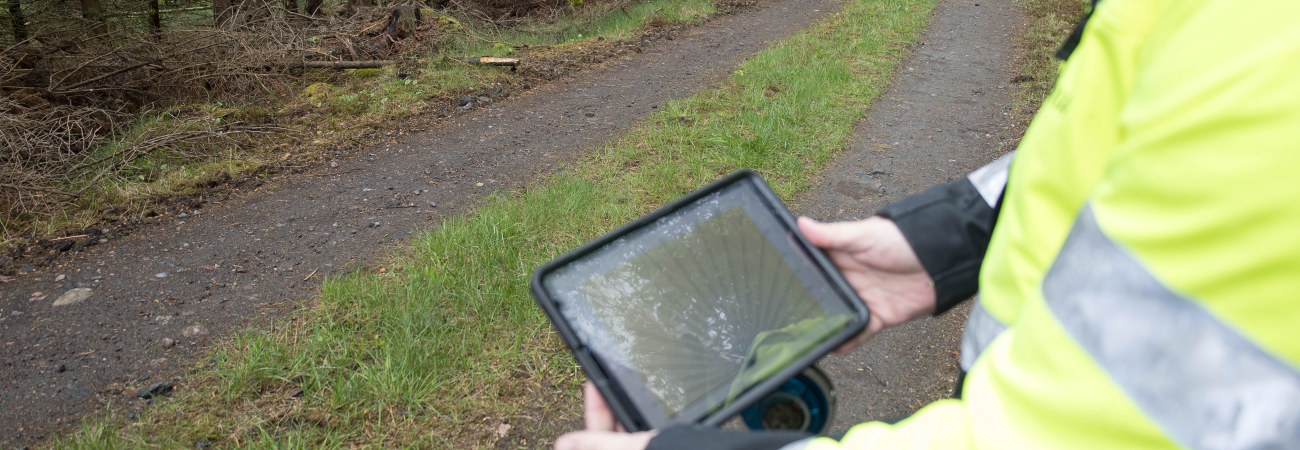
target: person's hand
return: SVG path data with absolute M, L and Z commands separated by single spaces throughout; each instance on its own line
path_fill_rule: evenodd
M 936 294 L 931 279 L 902 233 L 893 221 L 878 216 L 854 222 L 821 223 L 806 217 L 799 217 L 798 222 L 800 230 L 812 244 L 822 249 L 842 273 L 847 281 L 863 300 L 871 312 L 870 321 L 865 331 L 835 350 L 840 353 L 848 352 L 882 329 L 933 313 L 936 306 Z
M 654 436 L 654 432 L 625 433 L 615 419 L 606 402 L 592 383 L 589 381 L 584 384 L 584 415 L 586 430 L 568 433 L 561 436 L 555 441 L 555 450 L 643 450 L 650 440 Z

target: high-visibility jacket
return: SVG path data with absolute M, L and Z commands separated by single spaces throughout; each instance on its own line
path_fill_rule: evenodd
M 898 424 L 859 424 L 841 438 L 785 439 L 787 448 L 931 449 L 1300 449 L 1300 1 L 1109 0 L 1098 5 L 1059 78 L 1015 153 L 953 186 L 941 187 L 883 211 L 898 222 L 935 281 L 941 307 L 966 294 L 978 273 L 979 300 L 971 313 L 963 343 L 963 368 L 968 370 L 960 399 L 939 400 Z M 980 242 L 987 226 L 972 226 L 983 218 L 996 221 L 986 248 Z M 936 231 L 970 229 L 966 238 Z

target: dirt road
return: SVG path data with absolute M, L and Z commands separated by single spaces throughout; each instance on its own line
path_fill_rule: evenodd
M 859 123 L 850 149 L 838 156 L 816 186 L 794 199 L 791 210 L 820 220 L 850 220 L 868 217 L 884 205 L 937 184 L 954 181 L 1011 149 L 1021 133 L 1011 121 L 1010 69 L 1013 53 L 1013 39 L 1022 23 L 1020 12 L 1009 0 L 941 0 L 926 32 L 900 69 L 888 92 L 874 102 L 868 120 Z M 898 420 L 937 399 L 951 396 L 958 376 L 957 356 L 968 303 L 940 316 L 886 331 L 848 356 L 828 356 L 820 364 L 837 388 L 839 403 L 832 431 L 841 432 L 856 423 L 872 420 Z
M 320 163 L 320 167 L 200 201 L 183 215 L 167 215 L 123 238 L 115 238 L 0 286 L 0 448 L 19 447 L 37 442 L 111 403 L 127 412 L 143 407 L 137 391 L 160 381 L 187 388 L 181 376 L 215 340 L 268 318 L 283 317 L 301 300 L 316 294 L 321 278 L 381 260 L 387 246 L 400 243 L 412 233 L 465 210 L 489 192 L 519 187 L 555 166 L 616 137 L 668 99 L 685 96 L 719 81 L 743 58 L 838 7 L 833 0 L 770 0 L 751 11 L 728 16 L 648 45 L 646 52 L 614 61 L 529 92 L 514 93 L 428 127 L 432 131 L 392 135 L 370 147 Z M 826 175 L 822 185 L 796 200 L 796 211 L 825 220 L 864 217 L 889 200 L 959 176 L 997 155 L 1001 141 L 1013 139 L 1005 125 L 1008 45 L 1018 19 L 1008 0 L 951 0 L 941 5 L 931 29 L 859 132 L 857 141 Z M 948 316 L 886 334 L 859 352 L 823 362 L 841 390 L 840 424 L 902 415 L 950 389 L 961 313 Z M 74 288 L 90 288 L 89 297 L 72 305 L 53 307 L 55 300 Z
M 303 174 L 242 186 L 251 191 L 229 192 L 195 203 L 192 211 L 164 216 L 128 235 L 62 258 L 51 267 L 28 273 L 0 287 L 0 448 L 21 447 L 41 440 L 111 403 L 127 412 L 143 407 L 138 391 L 160 381 L 186 388 L 182 375 L 215 340 L 265 318 L 284 317 L 299 301 L 316 294 L 321 278 L 380 260 L 389 246 L 468 208 L 489 192 L 519 187 L 555 166 L 614 138 L 669 99 L 686 96 L 715 83 L 752 52 L 807 25 L 839 4 L 830 0 L 770 0 L 744 12 L 719 17 L 706 24 L 645 44 L 645 52 L 610 62 L 540 88 L 495 100 L 449 119 L 429 124 L 430 132 L 394 134 L 351 157 L 343 155 Z M 71 306 L 52 306 L 64 293 L 77 288 L 91 289 L 89 298 Z

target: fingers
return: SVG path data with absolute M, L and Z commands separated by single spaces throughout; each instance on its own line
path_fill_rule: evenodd
M 561 436 L 555 442 L 555 450 L 641 450 L 645 448 L 650 440 L 654 436 L 654 432 L 628 433 L 598 432 L 585 431 L 569 433 Z
M 584 397 L 584 418 L 587 431 L 592 431 L 607 432 L 618 431 L 618 427 L 612 412 L 595 386 L 590 380 L 583 383 Z
M 653 432 L 631 433 L 624 433 L 598 390 L 590 380 L 583 384 L 584 396 L 584 416 L 586 431 L 565 434 L 556 440 L 555 450 L 637 450 L 644 449 L 654 434 Z

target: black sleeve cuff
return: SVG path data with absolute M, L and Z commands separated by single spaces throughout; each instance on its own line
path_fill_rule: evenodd
M 944 312 L 961 301 L 974 295 L 978 290 L 979 271 L 996 221 L 1000 204 L 991 207 L 967 178 L 952 183 L 934 187 L 920 194 L 905 198 L 882 209 L 876 214 L 894 221 L 898 226 L 932 279 L 936 292 L 936 314 Z
M 812 437 L 812 435 L 803 433 L 775 431 L 760 432 L 750 431 L 734 431 L 681 425 L 662 429 L 648 443 L 646 450 L 670 450 L 693 449 L 728 450 L 732 449 L 761 450 L 777 450 L 792 442 Z

